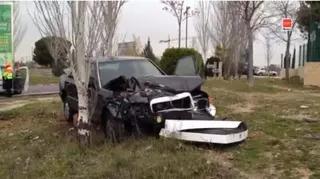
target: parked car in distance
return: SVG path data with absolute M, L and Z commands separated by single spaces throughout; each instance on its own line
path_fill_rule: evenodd
M 264 76 L 276 76 L 279 74 L 275 71 L 268 71 L 264 68 L 256 68 L 254 72 L 255 75 Z

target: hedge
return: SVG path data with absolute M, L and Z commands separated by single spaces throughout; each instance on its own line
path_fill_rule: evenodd
M 202 77 L 204 76 L 204 65 L 203 60 L 201 54 L 192 48 L 167 48 L 161 57 L 160 66 L 168 75 L 173 75 L 174 72 L 177 64 L 178 60 L 183 57 L 192 55 L 193 56 L 196 58 L 196 63 L 197 69 Z

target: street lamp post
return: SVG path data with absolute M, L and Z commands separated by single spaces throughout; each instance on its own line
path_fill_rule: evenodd
M 190 6 L 187 6 L 186 9 L 185 13 L 186 17 L 186 32 L 185 45 L 187 49 L 188 41 L 188 15 L 189 17 L 188 12 L 190 8 Z

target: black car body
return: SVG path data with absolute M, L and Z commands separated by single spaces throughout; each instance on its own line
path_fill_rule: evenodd
M 164 124 L 164 119 L 210 120 L 214 119 L 215 110 L 210 112 L 208 98 L 208 94 L 200 89 L 204 81 L 197 73 L 193 57 L 186 57 L 179 60 L 177 66 L 174 76 L 169 76 L 154 63 L 150 60 L 142 57 L 100 57 L 92 60 L 91 70 L 88 93 L 90 102 L 89 103 L 90 108 L 93 109 L 91 122 L 105 126 L 108 119 L 112 118 L 118 121 L 123 121 L 128 131 L 137 130 L 144 131 L 150 129 L 158 132 Z M 66 118 L 72 121 L 72 116 L 78 109 L 78 104 L 77 89 L 71 71 L 65 70 L 66 73 L 60 77 L 60 96 L 64 104 Z M 166 99 L 179 94 L 179 96 L 175 99 L 166 100 Z

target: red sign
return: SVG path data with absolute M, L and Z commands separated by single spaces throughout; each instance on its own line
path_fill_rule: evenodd
M 288 30 L 292 30 L 292 19 L 290 18 L 283 18 L 282 21 L 282 29 L 286 31 Z

